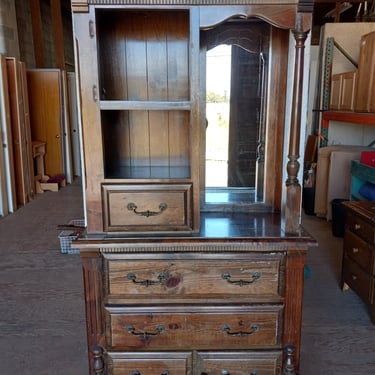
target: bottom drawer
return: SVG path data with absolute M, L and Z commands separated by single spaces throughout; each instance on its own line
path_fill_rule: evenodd
M 343 260 L 343 281 L 349 285 L 366 303 L 373 303 L 374 297 L 374 277 L 365 272 L 365 271 L 349 258 L 346 255 Z
M 282 375 L 282 351 L 244 351 L 234 352 L 230 352 L 139 352 L 135 353 L 123 352 L 107 352 L 107 370 L 108 375 L 210 375 Z
M 262 352 L 252 351 L 250 352 L 198 352 L 198 374 L 205 375 L 282 375 L 282 351 L 266 351 Z
M 133 353 L 109 352 L 107 354 L 107 370 L 108 375 L 192 375 L 192 352 L 165 353 L 149 353 L 151 352 Z

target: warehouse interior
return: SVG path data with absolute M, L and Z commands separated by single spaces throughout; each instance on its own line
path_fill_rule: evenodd
M 0 99 L 3 153 L 0 159 L 0 249 L 1 253 L 0 282 L 2 286 L 0 347 L 2 354 L 2 374 L 88 374 L 85 313 L 82 271 L 79 253 L 69 241 L 80 234 L 80 227 L 70 231 L 69 224 L 85 222 L 85 172 L 82 160 L 82 130 L 80 123 L 79 95 L 71 5 L 71 0 L 3 0 L 0 5 Z M 365 59 L 361 59 L 361 44 L 364 36 L 375 34 L 375 1 L 332 1 L 316 0 L 314 4 L 312 27 L 308 42 L 309 87 L 306 102 L 306 123 L 301 144 L 303 161 L 299 175 L 302 191 L 302 226 L 316 241 L 318 245 L 308 250 L 304 274 L 300 375 L 312 375 L 318 373 L 372 375 L 375 367 L 374 301 L 343 283 L 343 257 L 345 226 L 344 206 L 346 201 L 358 200 L 370 202 L 375 200 L 374 150 L 375 128 L 375 76 L 367 71 L 361 78 L 359 62 L 366 59 L 367 69 L 375 69 L 375 40 Z M 371 296 L 375 299 L 375 251 L 370 241 L 371 259 L 365 259 L 373 266 L 366 274 Z M 19 148 L 13 146 L 14 155 L 9 153 L 13 141 L 6 132 L 15 121 L 21 129 L 20 138 L 25 142 Z M 355 98 L 354 83 L 364 81 L 367 85 L 359 99 Z M 15 165 L 10 167 L 9 161 L 13 156 Z

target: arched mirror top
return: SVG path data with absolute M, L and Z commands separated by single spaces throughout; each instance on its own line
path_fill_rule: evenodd
M 284 29 L 294 29 L 296 24 L 296 5 L 257 5 L 235 6 L 218 6 L 200 7 L 200 28 L 203 30 L 207 30 L 215 27 L 231 19 L 243 19 L 258 18 L 276 27 Z
M 201 45 L 205 47 L 207 51 L 208 51 L 222 44 L 231 45 L 236 45 L 250 53 L 257 54 L 261 53 L 263 49 L 263 36 L 268 35 L 269 31 L 269 25 L 258 19 L 246 20 L 247 21 L 235 19 L 220 25 L 220 27 L 217 27 L 201 32 Z M 249 22 L 254 24 L 255 28 L 249 28 Z

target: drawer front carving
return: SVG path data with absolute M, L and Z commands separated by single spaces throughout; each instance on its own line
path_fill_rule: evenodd
M 375 234 L 374 229 L 371 225 L 371 224 L 350 212 L 348 212 L 346 219 L 347 230 L 348 229 L 363 239 L 371 244 L 374 244 Z
M 127 231 L 170 231 L 183 230 L 187 231 L 192 230 L 191 203 L 191 185 L 187 184 L 163 185 L 131 185 L 127 186 L 110 184 L 112 185 L 102 185 L 103 197 L 104 230 L 108 232 Z
M 249 375 L 282 375 L 282 352 L 278 351 L 256 352 L 251 352 L 198 352 L 199 364 L 199 369 L 198 373 L 210 375 L 228 375 L 232 374 Z
M 346 231 L 344 241 L 344 249 L 345 253 L 362 267 L 365 271 L 372 273 L 374 268 L 373 261 L 373 254 L 374 250 L 363 240 L 349 231 Z
M 237 307 L 229 307 L 225 308 L 220 306 L 204 307 L 192 306 L 159 310 L 157 308 L 121 308 L 107 307 L 108 335 L 108 346 L 123 350 L 198 350 L 217 349 L 270 348 L 278 348 L 280 344 L 280 331 L 282 306 L 256 307 L 241 308 Z
M 368 274 L 363 270 L 354 262 L 345 255 L 343 261 L 343 279 L 363 300 L 368 303 L 373 303 L 374 297 L 374 278 Z
M 237 296 L 242 296 L 246 299 L 256 296 L 279 296 L 280 292 L 279 288 L 281 256 L 275 256 L 252 261 L 236 260 L 229 261 L 189 260 L 176 260 L 160 261 L 146 260 L 142 261 L 125 260 L 127 261 L 113 260 L 107 262 L 108 272 L 108 294 L 114 297 L 144 299 L 144 303 L 149 303 L 151 298 L 157 298 L 166 299 L 166 302 L 183 296 L 194 298 L 208 298 L 228 296 L 233 299 Z
M 107 360 L 108 374 L 111 375 L 192 375 L 192 356 L 191 352 L 167 353 L 151 353 L 153 352 L 135 353 L 107 352 Z

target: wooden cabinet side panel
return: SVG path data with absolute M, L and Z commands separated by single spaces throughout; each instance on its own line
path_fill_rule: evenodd
M 264 183 L 265 183 L 265 204 L 271 206 L 274 211 L 281 211 L 282 171 L 282 159 L 279 155 L 283 155 L 285 111 L 286 96 L 285 95 L 287 83 L 287 63 L 281 65 L 279 61 L 285 61 L 285 52 L 288 48 L 289 42 L 289 34 L 287 31 L 278 29 L 273 26 L 271 35 L 272 55 L 268 65 L 273 67 L 270 72 L 269 83 L 270 87 L 275 87 L 275 90 L 270 90 L 270 94 L 268 107 L 271 109 L 268 114 L 268 124 L 266 144 L 266 155 Z
M 77 66 L 79 81 L 79 89 L 81 96 L 81 114 L 83 138 L 83 144 L 85 159 L 86 184 L 87 188 L 85 194 L 87 210 L 87 231 L 90 233 L 103 231 L 102 209 L 101 198 L 101 185 L 100 183 L 103 179 L 103 149 L 102 134 L 99 104 L 100 97 L 99 93 L 98 72 L 95 15 L 94 9 L 90 8 L 90 13 L 74 14 L 74 19 L 76 43 L 77 55 L 78 62 Z
M 96 360 L 96 354 L 97 348 L 105 348 L 105 323 L 103 311 L 103 280 L 102 282 L 103 273 L 102 258 L 95 253 L 94 255 L 89 257 L 84 254 L 82 257 L 82 265 L 84 285 L 86 320 L 87 339 L 90 374 L 94 374 L 96 373 L 94 369 Z
M 306 249 L 302 249 L 299 255 L 288 255 L 286 263 L 286 273 L 285 296 L 284 324 L 283 331 L 283 345 L 291 345 L 295 348 L 295 352 L 294 356 L 295 360 L 295 365 L 297 369 L 299 368 L 300 348 L 301 335 L 302 313 L 303 292 L 304 280 L 304 270 Z

